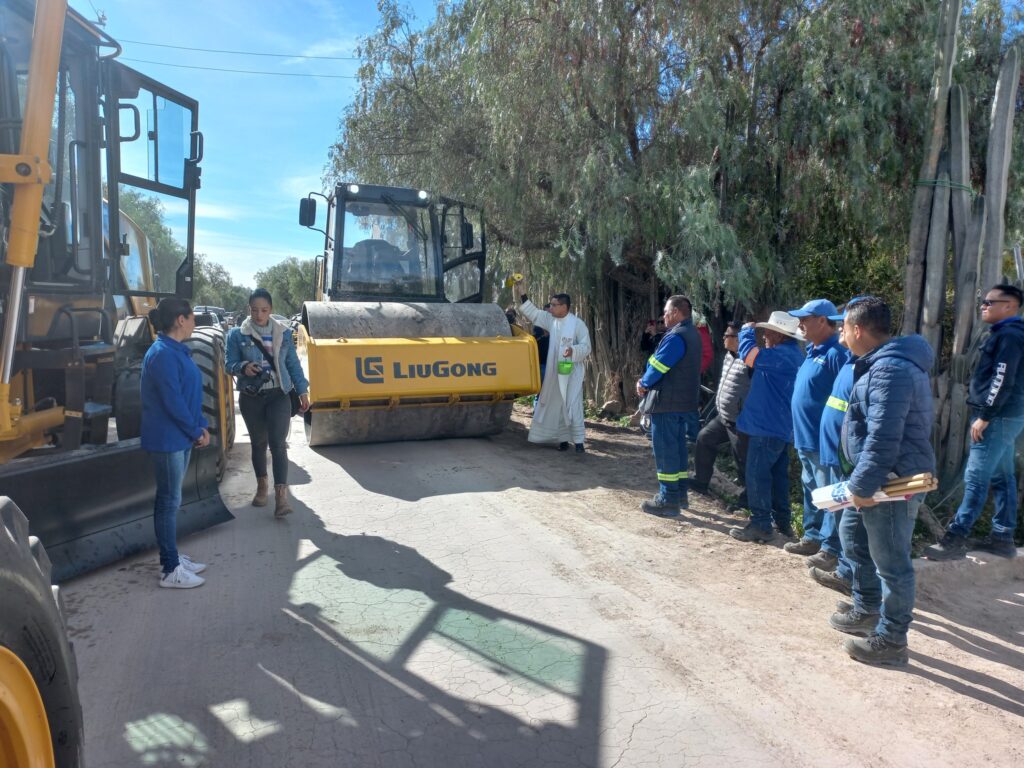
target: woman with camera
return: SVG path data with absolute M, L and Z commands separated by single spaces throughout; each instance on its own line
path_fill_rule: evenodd
M 257 489 L 252 502 L 253 506 L 265 506 L 268 502 L 267 450 L 269 445 L 275 486 L 275 517 L 280 518 L 292 512 L 289 501 L 287 480 L 288 462 L 286 442 L 292 414 L 292 390 L 298 394 L 299 410 L 304 413 L 309 408 L 308 385 L 297 356 L 291 328 L 272 317 L 272 296 L 266 289 L 258 288 L 249 296 L 249 316 L 227 336 L 226 371 L 237 378 L 240 411 L 251 438 L 251 458 L 257 481 Z

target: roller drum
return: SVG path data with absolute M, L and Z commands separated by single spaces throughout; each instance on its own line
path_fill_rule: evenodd
M 377 338 L 508 337 L 512 335 L 506 316 L 498 305 L 382 302 L 307 302 L 303 308 L 303 321 L 311 337 L 321 339 L 350 338 Z M 483 436 L 500 433 L 511 420 L 512 402 L 466 402 L 451 404 L 408 405 L 394 408 L 352 408 L 341 410 L 320 410 L 315 407 L 305 415 L 306 437 L 311 446 Z

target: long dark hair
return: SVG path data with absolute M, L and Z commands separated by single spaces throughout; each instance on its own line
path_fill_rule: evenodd
M 158 332 L 167 332 L 173 328 L 178 317 L 192 314 L 192 308 L 189 300 L 173 297 L 161 299 L 157 307 L 149 312 L 149 319 Z

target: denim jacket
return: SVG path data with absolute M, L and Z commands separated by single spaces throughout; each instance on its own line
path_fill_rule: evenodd
M 270 317 L 273 339 L 273 354 L 278 380 L 283 391 L 288 393 L 294 387 L 299 395 L 308 393 L 309 385 L 298 358 L 292 337 L 292 330 Z M 250 318 L 246 318 L 240 327 L 234 328 L 228 333 L 225 366 L 227 372 L 237 378 L 236 385 L 241 390 L 242 369 L 247 363 L 254 362 L 263 364 L 266 358 L 261 350 L 262 340 L 253 328 Z

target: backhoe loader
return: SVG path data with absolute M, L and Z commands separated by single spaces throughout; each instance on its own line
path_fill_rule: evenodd
M 154 333 L 144 314 L 163 296 L 192 296 L 194 212 L 203 146 L 195 101 L 117 62 L 119 44 L 58 0 L 0 0 L 0 439 L 0 766 L 15 768 L 82 765 L 82 721 L 74 660 L 63 626 L 57 582 L 156 544 L 152 526 L 153 472 L 138 439 L 140 416 L 139 369 Z M 216 488 L 234 427 L 231 381 L 223 372 L 224 337 L 219 329 L 201 328 L 188 342 L 204 375 L 204 405 L 211 428 L 211 446 L 193 452 L 178 520 L 179 534 L 231 519 Z M 134 220 L 133 209 L 145 204 L 177 217 L 174 230 L 186 233 L 184 246 Z

